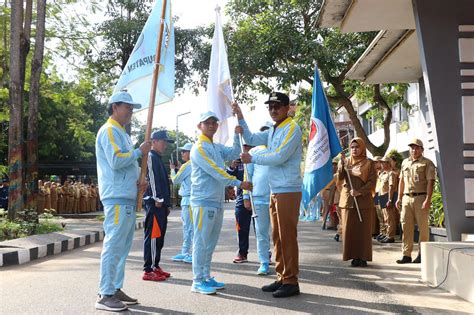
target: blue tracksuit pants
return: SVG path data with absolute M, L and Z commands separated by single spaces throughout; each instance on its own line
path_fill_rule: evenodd
M 194 231 L 193 227 L 192 212 L 192 207 L 189 205 L 185 205 L 181 204 L 182 211 L 181 214 L 181 218 L 183 222 L 183 241 L 181 254 L 187 255 L 186 254 L 192 255 L 192 251 L 193 235 Z
M 161 257 L 161 253 L 164 243 L 167 226 L 167 207 L 163 207 L 157 208 L 154 203 L 154 201 L 145 201 L 145 207 L 146 213 L 144 225 L 144 265 L 143 270 L 146 272 L 151 272 L 155 266 L 155 268 L 159 267 Z M 159 237 L 154 237 L 153 232 L 157 233 L 156 228 L 159 228 L 161 236 Z M 158 227 L 152 226 L 157 223 Z M 156 231 L 153 231 L 154 227 Z
M 269 204 L 255 204 L 255 211 L 257 215 L 255 219 L 255 223 L 257 244 L 257 250 L 260 263 L 269 263 L 270 239 L 270 223 Z
M 193 281 L 197 283 L 204 281 L 210 278 L 210 272 L 212 256 L 218 241 L 223 222 L 223 208 L 207 207 L 192 207 L 193 217 L 193 225 L 194 229 L 193 244 L 193 255 L 192 259 Z
M 105 234 L 101 256 L 100 271 L 100 284 L 99 293 L 102 295 L 113 295 L 117 289 L 122 289 L 124 278 L 125 263 L 132 244 L 136 219 L 135 206 L 129 205 L 104 205 L 104 209 L 105 219 L 103 225 Z

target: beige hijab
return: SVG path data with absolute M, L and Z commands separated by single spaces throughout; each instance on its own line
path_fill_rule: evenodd
M 357 137 L 352 140 L 350 144 L 356 142 L 359 146 L 362 152 L 359 156 L 355 157 L 351 155 L 350 157 L 349 164 L 351 171 L 351 175 L 357 177 L 361 178 L 362 182 L 367 182 L 369 176 L 371 164 L 369 159 L 367 158 L 365 142 L 361 138 Z

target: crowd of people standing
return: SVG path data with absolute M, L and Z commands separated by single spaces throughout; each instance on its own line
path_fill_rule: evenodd
M 62 185 L 55 181 L 38 181 L 38 190 L 37 205 L 38 213 L 42 213 L 48 210 L 53 210 L 58 214 L 72 214 L 85 213 L 99 211 L 101 207 L 97 185 L 91 184 L 85 184 L 80 181 L 75 182 L 69 179 L 67 179 Z

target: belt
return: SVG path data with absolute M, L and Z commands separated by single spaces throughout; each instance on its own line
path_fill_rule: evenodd
M 404 195 L 412 197 L 424 195 L 428 194 L 425 192 L 421 192 L 419 193 L 405 193 Z

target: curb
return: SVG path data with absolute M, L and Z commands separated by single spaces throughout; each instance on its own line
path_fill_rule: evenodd
M 0 267 L 19 265 L 44 257 L 55 255 L 81 247 L 102 241 L 104 237 L 104 230 L 102 228 L 94 230 L 74 230 L 37 235 L 24 238 L 25 241 L 32 240 L 33 245 L 4 247 L 0 247 L 0 250 L 4 250 L 0 254 Z M 143 221 L 137 221 L 135 225 L 135 231 L 143 228 Z

